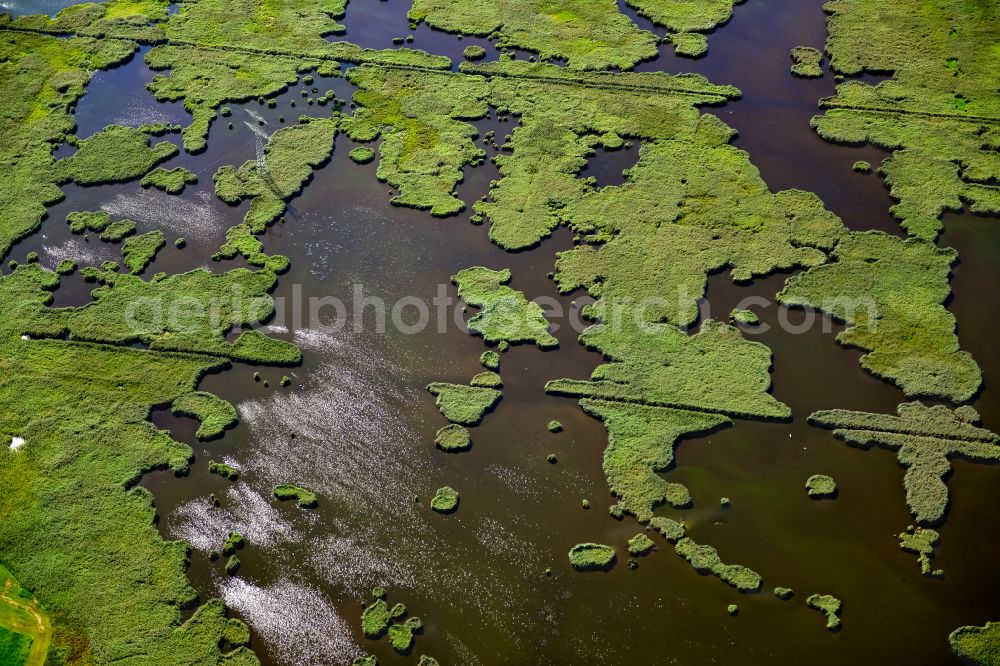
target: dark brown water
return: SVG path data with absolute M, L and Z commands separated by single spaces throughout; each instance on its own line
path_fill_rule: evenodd
M 1000 556 L 998 468 L 956 461 L 949 482 L 953 502 L 934 564 L 947 572 L 943 581 L 921 578 L 915 557 L 898 549 L 894 535 L 911 522 L 903 500 L 902 469 L 888 450 L 857 450 L 804 423 L 811 410 L 838 407 L 890 412 L 903 398 L 897 389 L 862 372 L 856 352 L 835 345 L 836 326 L 817 323 L 796 334 L 786 331 L 811 313 L 779 311 L 774 304 L 756 308 L 767 331 L 751 333 L 774 350 L 774 392 L 796 415 L 789 423 L 748 422 L 679 444 L 670 477 L 689 486 L 696 504 L 682 513 L 695 540 L 716 546 L 725 561 L 749 565 L 765 577 L 763 593 L 744 596 L 713 577 L 700 576 L 663 543 L 633 571 L 624 566 L 624 541 L 640 530 L 634 520 L 614 521 L 600 460 L 607 433 L 571 400 L 545 395 L 544 382 L 556 377 L 586 377 L 601 358 L 575 344 L 576 332 L 562 321 L 557 352 L 519 346 L 502 355 L 503 401 L 473 432 L 473 450 L 454 456 L 434 450 L 433 433 L 445 423 L 423 386 L 432 381 L 465 382 L 478 371 L 483 342 L 450 324 L 444 333 L 379 332 L 371 309 L 331 332 L 281 316 L 272 332 L 301 344 L 305 362 L 291 370 L 240 365 L 205 378 L 201 386 L 239 405 L 241 424 L 216 443 L 197 444 L 192 421 L 158 413 L 155 421 L 195 447 L 196 459 L 189 477 L 152 474 L 144 482 L 157 498 L 163 533 L 194 545 L 191 578 L 204 598 L 219 595 L 254 628 L 254 646 L 265 664 L 346 663 L 361 653 L 375 653 L 384 665 L 414 662 L 361 635 L 359 617 L 371 586 L 381 585 L 425 622 L 413 654 L 431 654 L 445 664 L 710 663 L 949 663 L 948 631 L 1000 617 L 1000 579 L 992 566 Z M 267 251 L 287 255 L 293 263 L 274 294 L 286 303 L 333 295 L 350 303 L 353 290 L 391 304 L 408 295 L 429 302 L 459 269 L 475 265 L 512 269 L 512 286 L 571 310 L 586 302 L 579 294 L 559 296 L 548 278 L 556 252 L 571 247 L 571 235 L 561 229 L 534 251 L 508 255 L 488 242 L 487 229 L 459 216 L 442 220 L 388 204 L 391 188 L 375 179 L 376 164 L 357 166 L 346 157 L 353 144 L 339 136 L 334 155 L 264 238 Z M 798 44 L 821 46 L 826 36 L 820 2 L 749 0 L 711 38 L 709 55 L 694 61 L 665 54 L 640 68 L 696 72 L 743 89 L 743 99 L 711 111 L 741 132 L 737 144 L 747 150 L 773 190 L 796 187 L 816 191 L 850 226 L 898 232 L 881 178 L 851 172 L 854 160 L 883 158 L 875 148 L 835 146 L 821 141 L 807 126 L 818 98 L 833 91 L 832 77 L 809 82 L 790 76 L 788 50 Z M 104 209 L 168 233 L 168 244 L 147 272 L 186 270 L 203 264 L 247 208 L 227 206 L 213 196 L 211 177 L 220 164 L 239 164 L 255 155 L 251 109 L 276 130 L 279 116 L 330 111 L 302 106 L 298 87 L 280 96 L 277 108 L 232 104 L 233 116 L 213 124 L 206 154 L 178 156 L 164 166 L 184 165 L 199 174 L 200 182 L 175 197 L 134 184 L 66 189 L 67 200 L 53 207 L 42 231 L 14 248 L 15 259 L 37 249 L 49 267 L 68 254 L 96 263 L 119 253 L 116 247 L 68 234 L 64 220 L 67 211 Z M 997 339 L 999 235 L 997 220 L 951 214 L 941 243 L 959 250 L 952 302 L 963 347 L 974 354 L 986 374 L 985 389 L 975 402 L 989 428 L 1000 428 Z M 111 122 L 145 122 L 185 112 L 150 100 L 142 87 L 152 74 L 138 57 L 96 79 L 77 109 L 81 137 Z M 404 0 L 363 0 L 348 6 L 346 40 L 382 48 L 408 32 Z M 723 274 L 711 277 L 703 314 L 721 318 L 746 297 L 772 298 L 786 276 L 775 276 L 738 288 Z M 607 574 L 575 574 L 565 553 L 581 540 L 608 543 L 618 548 L 620 563 Z M 207 556 L 233 529 L 247 536 L 240 576 L 229 579 Z M 831 635 L 803 600 L 812 592 L 831 593 L 844 600 L 843 631 Z M 612 185 L 635 159 L 634 150 L 597 154 L 583 174 Z M 272 500 L 271 487 L 284 481 L 317 491 L 321 506 L 309 513 Z M 412 46 L 454 57 L 471 42 L 420 27 Z M 810 501 L 802 485 L 813 472 L 833 475 L 841 490 L 836 501 Z M 497 171 L 488 163 L 469 171 L 459 193 L 469 203 L 485 193 Z M 458 513 L 441 517 L 428 509 L 433 490 L 447 483 L 462 493 Z M 72 277 L 56 294 L 58 304 L 85 303 L 90 287 Z M 242 472 L 237 484 L 206 473 L 208 459 L 225 460 Z M 346 81 L 317 79 L 315 86 L 349 96 Z M 797 590 L 789 603 L 770 596 L 776 584 Z M 512 125 L 492 120 L 478 123 L 502 136 Z M 549 419 L 562 421 L 565 432 L 547 433 Z M 179 235 L 190 241 L 183 251 L 169 242 Z M 741 605 L 738 618 L 725 614 L 729 603 Z M 277 386 L 284 373 L 294 380 L 288 389 Z M 219 496 L 221 508 L 209 507 L 208 493 Z M 270 386 L 251 379 L 258 369 Z

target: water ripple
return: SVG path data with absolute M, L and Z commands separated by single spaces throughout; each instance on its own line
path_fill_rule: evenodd
M 237 611 L 266 642 L 266 649 L 278 663 L 318 666 L 330 664 L 345 664 L 364 651 L 351 638 L 351 630 L 332 604 L 327 601 L 321 592 L 310 587 L 286 580 L 267 586 L 257 586 L 238 577 L 227 579 L 222 587 L 222 597 L 227 605 Z
M 174 232 L 196 240 L 207 242 L 212 240 L 230 226 L 221 211 L 222 203 L 207 191 L 196 191 L 190 197 L 167 194 L 155 189 L 151 188 L 120 193 L 101 205 L 101 209 L 116 217 L 127 218 L 137 222 Z

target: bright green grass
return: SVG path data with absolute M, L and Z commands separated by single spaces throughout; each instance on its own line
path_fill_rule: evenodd
M 237 413 L 235 407 L 213 394 L 201 391 L 194 391 L 181 395 L 172 402 L 172 410 L 175 415 L 181 415 L 193 417 L 201 423 L 195 435 L 200 439 L 209 440 L 221 436 L 225 430 L 235 425 L 237 421 Z
M 186 582 L 187 546 L 163 541 L 153 523 L 152 495 L 134 483 L 144 471 L 162 466 L 185 471 L 192 451 L 146 421 L 149 410 L 193 389 L 199 375 L 223 363 L 220 358 L 144 351 L 54 340 L 4 341 L 0 398 L 5 407 L 0 419 L 0 431 L 21 434 L 27 443 L 16 452 L 0 448 L 0 481 L 7 490 L 0 498 L 0 510 L 6 518 L 0 526 L 0 553 L 19 579 L 36 591 L 43 603 L 57 614 L 66 630 L 85 636 L 97 662 L 110 662 L 133 656 L 167 663 L 219 661 L 219 636 L 226 619 L 221 604 L 205 604 L 183 627 L 180 623 L 181 606 L 192 602 L 196 595 Z
M 732 16 L 733 6 L 743 0 L 627 0 L 626 4 L 636 9 L 638 13 L 657 23 L 677 32 L 700 31 L 708 31 L 725 22 Z
M 943 571 L 932 569 L 931 559 L 934 555 L 935 546 L 940 538 L 940 534 L 934 530 L 918 526 L 910 526 L 906 531 L 898 535 L 900 549 L 917 554 L 922 576 L 939 577 L 943 575 Z
M 925 525 L 933 525 L 943 520 L 949 499 L 948 490 L 944 480 L 951 470 L 949 459 L 955 457 L 977 462 L 1000 462 L 1000 436 L 974 425 L 979 421 L 979 415 L 972 407 L 964 406 L 953 411 L 942 405 L 927 407 L 918 402 L 898 405 L 898 416 L 842 410 L 827 410 L 813 413 L 809 418 L 810 423 L 833 430 L 835 436 L 852 444 L 866 448 L 874 445 L 896 451 L 898 462 L 905 468 L 904 483 L 907 504 L 918 522 Z
M 672 408 L 688 408 L 737 416 L 783 418 L 790 415 L 790 409 L 769 394 L 771 353 L 765 345 L 744 339 L 738 329 L 730 325 L 708 320 L 694 336 L 667 324 L 640 326 L 633 321 L 634 317 L 627 315 L 617 322 L 590 326 L 581 335 L 579 340 L 589 348 L 601 352 L 608 361 L 594 370 L 589 381 L 568 379 L 552 380 L 546 386 L 546 391 L 557 394 Z
M 805 78 L 815 78 L 822 77 L 823 73 L 821 63 L 823 56 L 823 52 L 813 47 L 801 46 L 792 47 L 790 54 L 793 64 L 790 71 L 793 75 Z
M 657 55 L 656 36 L 640 29 L 619 11 L 613 0 L 590 0 L 586 2 L 561 0 L 484 0 L 473 5 L 459 0 L 415 0 L 408 16 L 412 22 L 425 22 L 434 27 L 447 31 L 483 36 L 494 34 L 499 37 L 496 43 L 499 48 L 513 47 L 538 53 L 543 59 L 567 58 L 570 67 L 587 69 L 630 68 L 639 62 Z
M 362 66 L 350 70 L 346 76 L 358 89 L 352 98 L 358 107 L 351 117 L 343 119 L 343 129 L 354 141 L 369 141 L 381 134 L 380 156 L 377 177 L 399 189 L 391 204 L 430 210 L 432 215 L 445 216 L 460 212 L 465 206 L 454 191 L 462 178 L 462 166 L 481 163 L 485 153 L 472 142 L 478 131 L 466 121 L 485 116 L 489 109 L 485 101 L 486 87 L 482 78 L 475 76 Z
M 25 634 L 12 631 L 0 626 L 0 666 L 24 666 L 27 662 L 32 644 L 32 638 Z
M 435 445 L 443 451 L 455 452 L 468 450 L 471 446 L 471 436 L 467 428 L 457 424 L 451 424 L 440 429 L 437 433 L 435 439 Z
M 606 570 L 612 567 L 616 559 L 615 549 L 607 545 L 592 543 L 583 543 L 575 546 L 569 551 L 570 564 L 579 571 Z
M 449 513 L 453 512 L 457 509 L 460 500 L 459 493 L 454 489 L 449 486 L 444 486 L 438 489 L 431 502 L 431 508 L 440 513 Z
M 155 230 L 126 239 L 122 246 L 122 252 L 126 268 L 133 274 L 142 273 L 155 257 L 157 253 L 166 243 L 166 238 L 162 231 Z
M 826 47 L 833 71 L 844 74 L 892 72 L 892 78 L 875 86 L 852 79 L 839 84 L 835 96 L 821 100 L 826 113 L 813 119 L 813 125 L 824 139 L 851 143 L 868 142 L 893 151 L 880 169 L 898 202 L 891 210 L 908 234 L 932 241 L 941 229 L 940 215 L 947 210 L 957 210 L 965 204 L 972 212 L 1000 214 L 1000 189 L 994 184 L 1000 173 L 1000 161 L 996 160 L 997 128 L 1000 118 L 1000 99 L 996 87 L 996 72 L 1000 64 L 1000 51 L 994 48 L 1000 8 L 996 3 L 949 0 L 921 6 L 918 12 L 907 0 L 836 0 L 827 5 L 829 37 Z
M 839 615 L 842 606 L 842 602 L 834 596 L 826 594 L 813 594 L 807 598 L 807 606 L 822 613 L 826 616 L 826 628 L 832 631 L 837 630 L 841 627 L 841 622 Z
M 580 402 L 585 411 L 601 419 L 608 431 L 608 445 L 604 452 L 603 467 L 611 492 L 619 498 L 619 510 L 643 521 L 649 520 L 655 507 L 664 503 L 677 507 L 688 506 L 692 500 L 685 485 L 665 481 L 659 473 L 669 470 L 673 465 L 675 444 L 681 437 L 706 431 L 732 423 L 729 418 L 722 415 L 708 414 L 619 402 L 585 399 Z
M 276 498 L 283 501 L 288 500 L 295 500 L 300 508 L 315 508 L 318 504 L 318 500 L 316 494 L 302 487 L 290 484 L 279 484 L 273 488 L 273 493 Z
M 13 243 L 39 228 L 46 206 L 61 200 L 63 196 L 57 185 L 61 177 L 51 150 L 75 127 L 70 108 L 82 94 L 93 72 L 122 62 L 131 56 L 136 45 L 130 42 L 80 38 L 60 39 L 45 35 L 0 31 L 0 136 L 0 162 L 6 166 L 0 172 L 0 257 L 6 255 Z
M 558 346 L 558 340 L 548 332 L 549 324 L 540 305 L 528 300 L 522 292 L 507 286 L 512 274 L 506 269 L 497 271 L 479 266 L 462 270 L 451 278 L 457 286 L 459 298 L 481 310 L 467 321 L 469 330 L 482 336 L 486 342 L 493 343 L 504 341 L 510 343 L 533 342 L 542 349 Z
M 309 118 L 300 124 L 278 130 L 270 138 L 265 147 L 266 171 L 260 172 L 256 161 L 248 161 L 238 168 L 228 165 L 221 167 L 214 176 L 215 192 L 224 201 L 233 205 L 247 198 L 251 203 L 242 223 L 228 229 L 226 241 L 214 258 L 231 258 L 242 254 L 251 265 L 283 270 L 287 265 L 287 259 L 279 256 L 266 256 L 258 236 L 285 212 L 287 200 L 299 193 L 311 177 L 315 169 L 326 162 L 332 153 L 338 125 L 337 118 Z
M 78 151 L 56 163 L 56 172 L 62 181 L 72 181 L 78 184 L 87 185 L 128 181 L 144 175 L 157 164 L 177 154 L 178 150 L 172 143 L 165 141 L 150 145 L 150 136 L 135 128 L 111 125 L 87 139 L 80 141 Z
M 437 382 L 428 385 L 426 389 L 436 396 L 436 403 L 443 416 L 453 423 L 464 425 L 475 425 L 480 422 L 485 414 L 499 401 L 502 396 L 501 392 L 492 388 L 470 386 L 466 385 Z
M 640 532 L 628 540 L 627 545 L 628 552 L 634 556 L 644 555 L 651 551 L 656 543 L 645 534 Z
M 981 370 L 969 353 L 960 350 L 955 330 L 955 317 L 943 306 L 950 293 L 949 272 L 957 257 L 955 250 L 938 248 L 929 242 L 916 239 L 903 240 L 877 231 L 851 232 L 841 238 L 831 255 L 834 261 L 789 278 L 777 299 L 787 305 L 812 307 L 823 310 L 848 325 L 836 338 L 840 344 L 865 350 L 860 362 L 865 369 L 900 386 L 906 395 L 940 398 L 960 402 L 973 396 L 982 382 Z
M 227 102 L 242 102 L 277 93 L 298 80 L 299 63 L 294 58 L 258 55 L 175 45 L 161 45 L 153 48 L 146 56 L 147 63 L 153 70 L 164 70 L 163 74 L 157 74 L 147 86 L 158 101 L 182 101 L 193 117 L 192 123 L 183 130 L 184 148 L 191 152 L 200 152 L 206 147 L 209 128 L 216 115 L 217 108 Z
M 135 277 L 91 270 L 87 273 L 104 281 L 96 302 L 83 308 L 47 308 L 59 277 L 29 263 L 0 278 L 0 300 L 9 305 L 0 318 L 0 401 L 5 407 L 0 417 L 0 432 L 25 438 L 25 445 L 16 451 L 0 446 L 0 483 L 8 490 L 0 496 L 0 555 L 25 586 L 31 587 L 56 620 L 50 656 L 54 663 L 64 663 L 84 645 L 98 663 L 127 659 L 210 664 L 225 658 L 252 665 L 257 659 L 244 648 L 219 638 L 230 625 L 221 602 L 208 601 L 183 625 L 180 610 L 196 599 L 185 579 L 189 549 L 183 543 L 164 542 L 155 527 L 151 495 L 136 484 L 144 472 L 164 468 L 186 473 L 192 451 L 146 420 L 153 407 L 191 400 L 198 379 L 206 372 L 227 366 L 226 347 L 239 356 L 240 344 L 224 341 L 225 323 L 211 323 L 210 312 L 185 306 L 185 318 L 192 327 L 189 336 L 177 328 L 162 341 L 202 354 L 123 348 L 137 335 L 126 321 L 124 304 L 136 301 L 142 291 L 166 300 L 182 296 L 186 280 L 209 280 L 194 292 L 205 298 L 213 294 L 203 289 L 215 280 L 227 292 L 242 279 L 251 299 L 263 299 L 275 276 L 245 271 L 212 276 L 204 270 L 147 283 Z M 220 427 L 221 406 L 209 399 L 215 409 L 189 406 L 209 432 Z M 145 333 L 152 336 L 168 333 L 156 325 Z M 254 317 L 252 307 L 235 318 Z M 61 339 L 70 330 L 74 341 Z M 151 337 L 149 346 L 162 348 Z
M 0 296 L 12 304 L 10 314 L 19 329 L 26 333 L 56 337 L 68 331 L 76 339 L 115 344 L 145 343 L 154 349 L 208 353 L 223 357 L 260 363 L 293 364 L 300 360 L 300 353 L 294 345 L 268 337 L 255 330 L 246 330 L 233 342 L 226 341 L 225 335 L 230 328 L 256 324 L 271 315 L 275 305 L 268 294 L 277 280 L 272 272 L 237 269 L 224 273 L 214 273 L 201 269 L 148 282 L 138 277 L 90 268 L 84 269 L 84 275 L 100 280 L 101 286 L 94 291 L 95 302 L 79 308 L 52 309 L 44 307 L 51 298 L 49 291 L 58 284 L 58 277 L 33 264 L 20 267 L 0 283 Z
M 172 169 L 166 169 L 158 167 L 143 177 L 140 183 L 143 187 L 154 186 L 170 194 L 180 194 L 184 189 L 187 184 L 193 184 L 197 182 L 197 175 L 183 167 L 176 167 Z
M 828 475 L 814 474 L 808 478 L 805 484 L 809 497 L 816 498 L 825 498 L 837 496 L 837 485 L 834 479 Z
M 962 659 L 977 666 L 996 666 L 1000 652 L 1000 622 L 987 622 L 985 626 L 964 626 L 952 631 L 948 638 L 953 652 Z

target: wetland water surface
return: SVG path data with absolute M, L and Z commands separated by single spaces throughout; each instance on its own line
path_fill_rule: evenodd
M 811 313 L 779 311 L 773 303 L 784 274 L 736 287 L 724 273 L 711 276 L 703 313 L 721 320 L 744 298 L 758 296 L 773 302 L 757 309 L 767 331 L 750 335 L 774 350 L 773 394 L 791 407 L 795 418 L 783 423 L 748 422 L 680 442 L 668 478 L 690 487 L 695 508 L 680 512 L 694 540 L 716 546 L 724 561 L 750 566 L 766 580 L 763 592 L 745 596 L 711 576 L 699 575 L 663 542 L 633 570 L 620 563 L 608 573 L 577 574 L 567 564 L 566 553 L 576 543 L 592 541 L 621 547 L 642 528 L 633 520 L 610 519 L 611 496 L 600 464 L 607 431 L 572 400 L 543 393 L 544 382 L 557 377 L 585 378 L 602 359 L 581 347 L 564 319 L 555 352 L 519 344 L 501 355 L 504 399 L 473 433 L 472 451 L 450 456 L 434 449 L 434 432 L 445 423 L 424 385 L 436 381 L 465 382 L 478 371 L 482 340 L 449 323 L 446 332 L 379 330 L 373 309 L 349 313 L 340 331 L 320 331 L 295 317 L 291 304 L 331 295 L 356 306 L 355 293 L 391 304 L 411 295 L 429 304 L 444 284 L 446 297 L 457 298 L 449 276 L 472 265 L 511 269 L 512 287 L 575 311 L 588 300 L 579 293 L 561 296 L 550 278 L 556 252 L 572 247 L 572 234 L 561 228 L 535 250 L 509 254 L 489 242 L 486 227 L 468 224 L 468 213 L 444 219 L 389 205 L 390 187 L 375 178 L 377 163 L 358 165 L 348 159 L 351 142 L 341 134 L 333 155 L 263 238 L 266 251 L 291 258 L 274 295 L 288 305 L 270 331 L 301 346 L 304 363 L 289 370 L 242 365 L 205 377 L 200 387 L 237 404 L 242 422 L 217 442 L 197 443 L 193 421 L 157 411 L 154 421 L 196 449 L 191 475 L 149 474 L 142 483 L 154 493 L 164 536 L 193 544 L 190 577 L 203 599 L 219 595 L 251 626 L 255 650 L 265 664 L 341 664 L 371 652 L 384 664 L 416 663 L 363 636 L 358 618 L 375 585 L 424 621 L 412 654 L 431 654 L 443 664 L 708 663 L 949 663 L 948 631 L 1000 616 L 1000 530 L 998 469 L 957 460 L 949 484 L 953 503 L 934 562 L 947 573 L 942 581 L 921 577 L 915 556 L 899 550 L 895 536 L 912 520 L 903 499 L 902 470 L 889 450 L 852 448 L 804 420 L 815 409 L 841 408 L 892 412 L 903 395 L 860 369 L 857 351 L 842 349 L 818 323 L 798 334 L 787 332 Z M 772 190 L 796 187 L 816 192 L 851 228 L 898 232 L 881 178 L 851 172 L 853 161 L 882 159 L 877 149 L 824 143 L 808 126 L 819 97 L 833 93 L 833 76 L 807 81 L 790 77 L 788 50 L 798 44 L 823 47 L 824 17 L 819 0 L 752 0 L 736 7 L 733 19 L 713 33 L 708 54 L 697 60 L 676 58 L 668 48 L 638 69 L 702 73 L 715 83 L 739 86 L 743 99 L 709 110 L 741 132 L 736 145 L 747 150 Z M 68 211 L 101 209 L 168 232 L 168 244 L 147 271 L 183 271 L 203 264 L 247 210 L 216 199 L 211 177 L 218 166 L 254 159 L 254 135 L 242 122 L 258 112 L 272 132 L 297 92 L 288 91 L 272 110 L 252 102 L 213 123 L 206 153 L 173 157 L 164 167 L 185 166 L 200 178 L 176 197 L 137 184 L 68 188 L 38 233 L 14 247 L 17 260 L 36 249 L 49 267 L 72 250 L 91 264 L 115 257 L 117 248 L 69 234 L 63 221 Z M 959 250 L 950 307 L 957 316 L 961 343 L 983 366 L 985 385 L 975 402 L 990 429 L 1000 428 L 996 347 L 998 230 L 995 219 L 948 215 L 941 244 Z M 138 53 L 129 63 L 96 76 L 75 112 L 82 137 L 110 123 L 187 122 L 180 106 L 156 104 L 143 87 L 152 74 Z M 406 2 L 362 0 L 347 5 L 345 39 L 381 49 L 407 33 Z M 583 175 L 613 185 L 636 159 L 636 148 L 595 154 Z M 208 556 L 232 529 L 247 537 L 239 577 L 228 577 Z M 470 42 L 420 25 L 412 46 L 457 59 Z M 816 591 L 843 599 L 843 631 L 830 633 L 804 599 Z M 319 508 L 308 512 L 274 501 L 270 490 L 278 483 L 297 483 L 318 493 Z M 490 162 L 467 171 L 459 192 L 467 204 L 484 195 L 497 170 Z M 835 502 L 810 501 L 802 484 L 813 473 L 831 474 L 841 489 Z M 446 484 L 461 492 L 461 510 L 447 517 L 429 509 L 434 490 Z M 85 303 L 89 286 L 74 276 L 55 293 L 58 306 Z M 236 484 L 207 473 L 208 460 L 225 461 L 240 471 Z M 317 78 L 317 86 L 350 97 L 346 80 Z M 783 603 L 769 593 L 775 584 L 795 588 L 793 600 Z M 477 123 L 501 137 L 514 126 L 494 119 Z M 561 434 L 545 430 L 551 418 L 564 424 Z M 181 235 L 189 241 L 184 251 L 171 245 Z

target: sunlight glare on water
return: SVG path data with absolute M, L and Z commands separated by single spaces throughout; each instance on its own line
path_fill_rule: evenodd
M 269 498 L 262 495 L 245 483 L 238 483 L 227 490 L 222 507 L 214 507 L 209 502 L 199 499 L 182 504 L 171 517 L 171 537 L 189 542 L 197 550 L 206 552 L 221 547 L 230 532 L 237 532 L 245 538 L 248 544 L 261 547 L 271 547 L 277 544 L 297 540 L 291 525 L 270 502 Z
M 230 578 L 223 584 L 222 595 L 226 604 L 241 614 L 252 628 L 266 640 L 267 648 L 278 662 L 288 664 L 309 664 L 320 666 L 331 664 L 344 664 L 364 651 L 350 639 L 351 632 L 344 619 L 339 616 L 336 608 L 324 598 L 323 594 L 312 588 L 286 579 L 272 585 L 258 586 L 239 578 Z
M 159 190 L 149 188 L 120 193 L 101 205 L 101 209 L 118 218 L 125 218 L 154 227 L 168 230 L 201 241 L 207 241 L 222 233 L 228 224 L 221 211 L 225 206 L 208 191 L 197 191 L 190 198 L 167 194 Z

